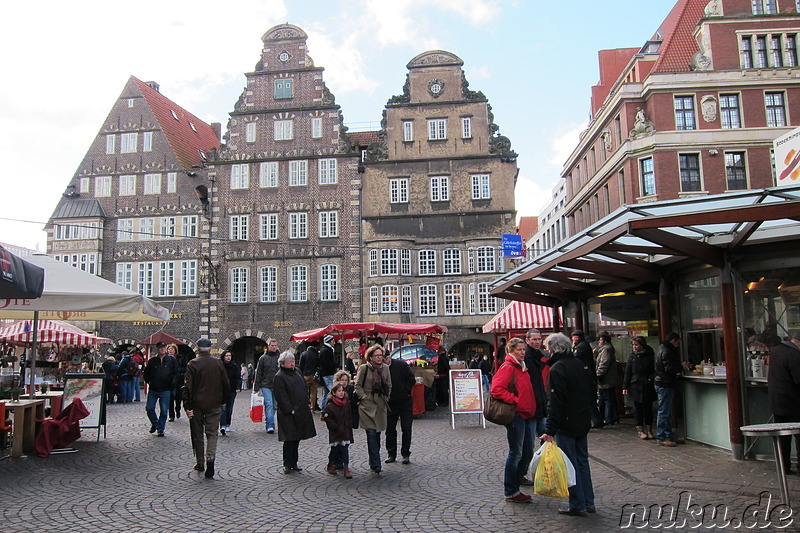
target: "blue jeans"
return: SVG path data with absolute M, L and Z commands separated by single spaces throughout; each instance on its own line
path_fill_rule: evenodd
M 556 443 L 561 450 L 565 453 L 574 466 L 576 474 L 576 485 L 569 488 L 569 509 L 579 511 L 584 511 L 595 506 L 593 489 L 588 459 L 588 445 L 587 436 L 574 437 L 558 434 L 555 437 Z
M 616 389 L 612 388 L 608 389 L 599 389 L 599 408 L 605 424 L 619 423 L 619 416 L 617 411 L 616 396 Z
M 229 427 L 231 424 L 232 413 L 233 407 L 237 394 L 235 390 L 230 391 L 227 403 L 222 405 L 221 409 L 220 424 L 221 427 Z
M 657 431 L 656 435 L 657 441 L 669 440 L 674 441 L 674 433 L 671 424 L 671 415 L 672 405 L 676 389 L 673 387 L 663 387 L 656 385 L 656 391 L 658 399 L 657 426 Z
M 485 395 L 489 395 L 490 387 L 489 376 L 484 374 L 482 376 L 482 383 Z
M 171 390 L 159 391 L 154 391 L 150 389 L 147 394 L 146 411 L 148 417 L 151 423 L 156 425 L 158 431 L 164 432 L 166 424 L 169 406 L 169 402 L 172 392 Z M 159 405 L 159 415 L 157 418 L 155 411 L 156 401 Z
M 504 493 L 506 497 L 516 496 L 520 491 L 520 482 L 525 475 L 532 459 L 534 451 L 533 446 L 533 435 L 535 428 L 536 418 L 524 419 L 519 415 L 515 414 L 513 421 L 506 426 L 509 451 L 504 470 Z
M 381 435 L 377 430 L 371 429 L 365 429 L 367 439 L 368 453 L 368 460 L 370 468 L 381 468 L 380 447 L 380 441 Z
M 344 467 L 349 467 L 349 445 L 341 445 L 331 446 L 329 454 L 329 463 L 337 467 L 343 466 Z
M 141 401 L 140 400 L 140 379 L 138 376 L 134 376 L 132 380 L 134 399 L 137 402 Z
M 273 390 L 269 388 L 261 388 L 262 395 L 264 399 L 265 423 L 267 430 L 275 428 L 274 418 L 275 420 L 275 403 L 273 395 Z
M 133 401 L 133 378 L 129 378 L 127 379 L 120 379 L 121 394 L 123 403 L 128 403 Z
M 323 387 L 324 389 L 322 402 L 321 406 L 321 410 L 324 411 L 327 403 L 328 397 L 334 384 L 334 376 L 333 375 L 329 376 L 322 376 L 323 382 Z

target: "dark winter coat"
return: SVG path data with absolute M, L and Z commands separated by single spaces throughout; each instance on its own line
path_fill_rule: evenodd
M 273 389 L 275 376 L 278 371 L 278 360 L 280 353 L 267 351 L 258 360 L 255 374 L 254 385 L 256 389 L 264 388 Z
M 673 388 L 677 385 L 682 373 L 682 368 L 680 360 L 680 355 L 677 348 L 670 342 L 664 342 L 659 346 L 655 361 L 655 385 L 663 387 L 669 387 Z
M 240 390 L 242 389 L 241 380 L 241 373 L 240 368 L 234 361 L 226 362 L 223 360 L 223 365 L 225 369 L 225 372 L 228 378 L 230 391 Z
M 596 383 L 595 364 L 592 347 L 586 340 L 582 339 L 573 346 L 573 355 L 583 362 L 591 372 L 592 376 Z
M 273 392 L 276 405 L 279 441 L 298 441 L 313 438 L 316 434 L 313 416 L 308 399 L 308 391 L 305 380 L 298 370 L 281 367 L 274 377 Z
M 786 417 L 797 417 L 800 413 L 800 350 L 790 341 L 784 341 L 770 350 L 768 381 L 768 394 L 771 412 L 775 415 Z
M 329 396 L 325 410 L 325 416 L 324 420 L 328 429 L 329 435 L 329 443 L 337 443 L 345 441 L 353 443 L 353 432 L 352 409 L 349 401 L 347 395 L 345 395 L 345 401 L 344 405 L 337 405 Z
M 539 349 L 536 350 L 526 343 L 525 348 L 525 357 L 524 361 L 530 378 L 536 403 L 534 418 L 545 418 L 547 411 L 547 394 L 542 372 L 547 365 L 543 360 L 547 360 L 546 352 Z
M 615 355 L 615 348 L 610 344 L 605 344 L 597 348 L 596 359 L 596 372 L 598 389 L 610 389 L 619 387 L 619 372 L 617 366 L 617 361 Z
M 623 384 L 623 389 L 629 390 L 628 395 L 633 402 L 652 402 L 656 397 L 654 385 L 655 365 L 655 356 L 653 350 L 650 346 L 646 346 L 643 352 L 631 352 L 626 366 Z
M 591 427 L 591 407 L 596 397 L 596 386 L 591 379 L 594 373 L 586 363 L 569 353 L 563 354 L 554 354 L 551 359 L 552 363 L 549 374 L 549 383 L 550 389 L 548 405 L 548 417 L 546 422 L 545 433 L 552 436 L 559 434 L 575 437 L 581 437 L 587 434 Z
M 116 375 L 119 379 L 128 380 L 132 379 L 135 372 L 135 369 L 133 365 L 132 358 L 131 354 L 125 354 L 119 364 L 117 368 L 117 373 Z
M 187 369 L 188 361 L 185 355 L 178 353 L 175 357 L 177 365 L 176 364 L 175 379 L 175 387 L 179 388 L 184 385 L 185 380 L 185 376 Z
M 411 392 L 416 382 L 415 377 L 411 369 L 406 362 L 401 359 L 392 359 L 389 368 L 392 386 L 388 404 L 390 410 L 395 411 L 404 406 L 412 402 Z
M 319 369 L 319 352 L 315 346 L 309 346 L 301 355 L 297 367 L 303 376 L 314 376 Z
M 156 356 L 149 359 L 144 370 L 143 375 L 144 380 L 154 392 L 161 392 L 174 389 L 174 382 L 177 365 L 176 358 L 168 354 L 163 357 Z
M 223 364 L 219 359 L 208 354 L 201 353 L 188 363 L 185 379 L 184 409 L 208 411 L 219 408 L 222 404 L 227 403 L 230 390 L 230 383 Z
M 319 369 L 320 375 L 324 377 L 333 375 L 336 373 L 338 366 L 336 362 L 333 348 L 329 345 L 323 344 L 319 353 Z

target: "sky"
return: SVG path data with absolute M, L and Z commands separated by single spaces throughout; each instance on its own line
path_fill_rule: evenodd
M 316 65 L 325 68 L 324 78 L 351 129 L 377 129 L 387 99 L 402 92 L 409 61 L 421 52 L 440 48 L 460 56 L 470 88 L 486 94 L 501 134 L 510 138 L 520 169 L 516 190 L 517 216 L 536 216 L 548 202 L 563 166 L 590 118 L 590 87 L 599 81 L 597 52 L 602 49 L 640 47 L 653 35 L 677 0 L 575 0 L 568 2 L 533 0 L 243 0 L 225 3 L 202 0 L 140 0 L 134 4 L 100 0 L 45 0 L 37 2 L 17 2 L 5 7 L 0 45 L 4 51 L 4 80 L 0 87 L 0 145 L 4 150 L 4 172 L 0 180 L 0 242 L 45 251 L 44 226 L 130 76 L 159 83 L 162 94 L 205 121 L 225 124 L 245 84 L 244 73 L 252 71 L 262 50 L 261 36 L 272 26 L 288 22 L 302 28 L 309 35 L 308 50 Z

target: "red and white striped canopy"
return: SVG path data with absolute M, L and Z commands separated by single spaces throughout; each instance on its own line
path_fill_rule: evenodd
M 111 339 L 96 336 L 86 332 L 79 328 L 68 323 L 56 320 L 38 320 L 37 342 L 51 342 L 75 346 L 94 346 L 105 343 L 111 344 Z M 11 343 L 28 343 L 33 341 L 33 324 L 31 320 L 25 320 L 0 329 L 0 338 Z
M 483 332 L 486 333 L 511 329 L 529 329 L 533 328 L 542 329 L 552 329 L 552 308 L 535 304 L 528 303 L 517 301 L 512 301 L 501 311 L 486 324 L 482 328 Z M 559 316 L 561 316 L 561 310 L 559 309 Z

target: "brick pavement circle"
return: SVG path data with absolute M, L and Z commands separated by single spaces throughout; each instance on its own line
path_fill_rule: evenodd
M 478 427 L 478 417 L 457 417 L 457 430 L 451 430 L 449 413 L 441 408 L 414 422 L 411 465 L 386 464 L 380 477 L 368 471 L 364 431 L 357 430 L 351 453 L 352 481 L 327 474 L 327 435 L 321 422 L 316 420 L 318 436 L 300 444 L 301 474 L 281 474 L 281 447 L 276 434 L 267 435 L 263 425 L 247 420 L 248 392 L 238 397 L 231 434 L 220 438 L 215 478 L 211 481 L 194 471 L 186 417 L 168 422 L 164 439 L 149 434 L 143 403 L 110 405 L 107 438 L 95 443 L 96 432 L 87 429 L 75 446 L 80 452 L 43 459 L 36 457 L 0 460 L 0 532 L 129 532 L 267 531 L 371 532 L 527 531 L 531 530 L 605 532 L 619 529 L 621 509 L 627 503 L 676 503 L 681 490 L 689 489 L 700 504 L 723 502 L 741 512 L 765 489 L 778 494 L 772 462 L 734 462 L 727 453 L 693 443 L 668 450 L 636 438 L 627 424 L 590 432 L 591 465 L 597 497 L 598 514 L 587 518 L 564 517 L 555 512 L 565 501 L 535 496 L 529 505 L 503 502 L 502 473 L 506 452 L 505 429 L 488 423 L 486 430 Z M 790 487 L 797 493 L 800 479 L 790 479 Z

